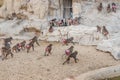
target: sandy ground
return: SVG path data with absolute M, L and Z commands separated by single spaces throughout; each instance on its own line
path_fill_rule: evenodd
M 65 49 L 72 45 L 71 44 L 68 46 L 62 46 L 61 44 L 57 43 L 53 43 L 53 46 L 52 55 L 48 56 L 44 56 L 44 51 L 45 47 L 50 43 L 40 42 L 41 46 L 37 46 L 35 43 L 35 51 L 32 51 L 31 49 L 30 53 L 28 53 L 25 51 L 20 52 L 18 53 L 14 53 L 14 57 L 12 58 L 9 56 L 7 60 L 3 61 L 0 61 L 0 80 L 62 80 L 67 77 L 74 76 L 76 76 L 83 73 L 93 70 L 97 69 L 114 65 L 120 64 L 120 61 L 113 60 L 115 59 L 108 53 L 101 52 L 96 50 L 95 47 L 96 46 L 81 46 L 76 44 L 74 50 L 78 50 L 79 54 L 78 55 L 79 61 L 78 63 L 74 63 L 74 60 L 72 59 L 69 64 L 62 65 L 62 63 L 66 60 L 62 59 L 62 55 L 64 54 Z M 11 42 L 13 42 L 13 45 L 18 42 L 20 42 L 20 40 L 15 40 Z M 0 41 L 1 44 L 3 42 L 1 41 Z

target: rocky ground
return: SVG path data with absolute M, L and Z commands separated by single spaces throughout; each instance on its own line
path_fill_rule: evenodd
M 62 80 L 67 77 L 73 76 L 77 76 L 83 73 L 97 69 L 101 68 L 115 65 L 120 64 L 120 61 L 117 61 L 108 53 L 101 52 L 96 50 L 95 47 L 96 46 L 81 46 L 77 44 L 73 47 L 75 47 L 74 50 L 76 50 L 80 53 L 78 54 L 79 62 L 75 64 L 73 59 L 71 59 L 70 64 L 61 65 L 66 60 L 62 59 L 62 55 L 64 54 L 65 49 L 72 45 L 71 44 L 68 46 L 63 46 L 59 43 L 53 43 L 53 46 L 52 55 L 48 56 L 44 56 L 44 51 L 45 47 L 50 43 L 46 42 L 40 42 L 41 46 L 39 46 L 35 45 L 35 51 L 32 51 L 31 49 L 30 53 L 28 53 L 25 51 L 20 52 L 18 53 L 14 53 L 14 57 L 12 58 L 9 56 L 7 60 L 3 61 L 0 61 L 0 80 Z M 12 40 L 13 45 L 16 43 L 22 41 L 20 40 L 14 40 L 13 42 Z M 1 41 L 0 41 L 1 44 L 3 42 Z

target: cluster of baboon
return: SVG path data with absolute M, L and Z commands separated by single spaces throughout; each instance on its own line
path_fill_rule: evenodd
M 76 25 L 80 24 L 80 17 L 75 17 L 74 19 L 70 18 L 65 19 L 61 19 L 57 20 L 56 18 L 49 21 L 50 26 L 55 26 L 59 27 L 64 26 Z
M 17 52 L 15 53 L 22 51 L 26 49 L 28 54 L 31 48 L 32 47 L 34 51 L 34 43 L 35 43 L 40 46 L 38 42 L 37 36 L 34 36 L 27 45 L 25 40 L 21 42 L 16 44 L 11 48 L 11 46 L 9 46 L 13 43 L 11 41 L 14 39 L 12 37 L 6 38 L 4 40 L 4 47 L 1 48 L 2 58 L 2 60 L 6 59 L 9 54 L 11 54 L 11 57 L 13 57 L 13 53 L 11 52 Z
M 13 52 L 19 53 L 18 52 L 26 50 L 28 54 L 31 48 L 32 48 L 34 52 L 34 46 L 35 42 L 39 47 L 40 45 L 38 42 L 38 38 L 39 37 L 35 36 L 33 38 L 28 41 L 30 41 L 27 45 L 25 40 L 21 42 L 16 44 L 11 48 L 11 46 L 12 42 L 10 42 L 14 39 L 12 37 L 6 38 L 4 40 L 4 47 L 1 48 L 2 57 L 1 55 L 2 59 L 3 60 L 7 59 L 7 56 L 10 55 L 11 55 L 12 58 L 14 56 Z M 76 64 L 78 59 L 76 57 L 78 53 L 79 52 L 75 51 L 73 53 L 74 46 L 72 46 L 66 50 L 65 51 L 65 55 L 67 56 L 66 60 L 63 64 L 63 65 L 67 62 L 68 64 L 70 60 L 72 57 L 75 61 Z M 44 57 L 45 56 L 47 56 L 52 55 L 52 51 L 51 53 L 53 44 L 49 44 L 45 49 Z M 73 44 L 73 37 L 72 37 L 68 39 L 67 38 L 67 43 L 66 44 L 70 43 L 72 41 Z
M 109 33 L 105 26 L 101 27 L 97 25 L 97 32 L 102 33 L 104 37 L 106 37 L 108 40 L 109 36 L 108 38 L 109 34 Z
M 108 4 L 106 9 L 108 13 L 112 12 L 116 12 L 117 6 L 114 2 L 112 4 Z M 97 8 L 100 13 L 103 9 L 104 8 L 102 3 L 101 2 Z

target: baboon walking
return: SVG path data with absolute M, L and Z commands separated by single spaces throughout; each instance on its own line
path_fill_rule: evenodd
M 2 52 L 2 60 L 6 59 L 8 55 L 12 55 L 10 56 L 13 57 L 13 53 L 12 53 L 10 48 L 2 47 L 1 54 Z
M 64 63 L 63 62 L 63 66 L 65 63 L 69 63 L 71 58 L 73 58 L 75 61 L 76 64 L 78 59 L 77 57 L 76 59 L 78 52 L 76 51 L 74 52 L 68 56 L 68 57 Z
M 5 38 L 4 41 L 5 44 L 9 42 L 12 43 L 11 41 L 14 39 L 11 37 L 7 38 Z
M 30 43 L 26 45 L 27 52 L 28 54 L 32 46 L 33 52 L 34 50 L 34 41 L 31 41 Z
M 103 26 L 102 33 L 108 40 L 108 38 L 109 33 L 105 26 Z
M 111 12 L 111 8 L 109 3 L 107 7 L 107 12 L 110 13 Z
M 46 47 L 44 55 L 46 56 L 50 56 L 48 55 L 53 53 L 51 53 L 52 48 L 52 44 L 50 44 Z
M 25 48 L 26 41 L 25 40 L 21 42 L 20 45 L 21 49 L 24 50 Z
M 40 44 L 38 42 L 38 38 L 39 37 L 35 36 L 30 40 L 32 40 L 34 44 L 35 41 L 37 45 L 40 46 Z

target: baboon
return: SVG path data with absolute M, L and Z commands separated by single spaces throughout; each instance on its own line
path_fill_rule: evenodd
M 2 47 L 1 54 L 2 52 L 2 60 L 6 59 L 8 55 L 10 55 L 11 53 L 11 57 L 13 57 L 13 53 L 12 53 L 10 47 L 9 49 L 5 47 Z
M 25 40 L 21 42 L 20 45 L 21 49 L 24 50 L 25 48 L 26 41 Z
M 69 63 L 71 58 L 73 58 L 75 61 L 76 64 L 78 59 L 77 57 L 76 59 L 78 52 L 76 51 L 74 52 L 68 56 L 68 57 L 64 63 L 63 62 L 63 66 L 66 62 Z
M 74 46 L 74 42 L 73 42 L 74 38 L 73 37 L 69 37 L 71 38 L 65 39 L 61 42 L 63 42 L 63 45 L 68 45 L 68 43 L 73 43 L 73 44 Z
M 4 41 L 5 44 L 9 42 L 12 43 L 11 41 L 14 39 L 11 37 L 7 38 L 5 38 Z
M 108 38 L 109 33 L 105 26 L 103 26 L 102 33 L 108 40 Z
M 65 54 L 68 55 L 69 55 L 73 52 L 73 48 L 74 48 L 72 45 L 71 47 L 66 50 L 65 49 Z
M 12 13 L 12 17 L 16 17 L 16 13 L 14 13 L 16 12 Z
M 33 43 L 37 42 L 36 43 L 39 47 L 40 45 L 38 42 L 38 38 L 39 37 L 35 36 L 31 39 Z
M 26 45 L 27 53 L 29 53 L 29 51 L 31 48 L 31 46 L 34 52 L 34 41 L 32 39 L 30 43 Z
M 51 25 L 48 31 L 51 33 L 53 32 L 53 27 Z
M 116 12 L 117 7 L 115 3 L 112 3 L 112 11 L 115 12 Z
M 101 34 L 101 27 L 97 25 L 97 32 L 100 32 Z
M 15 52 L 13 51 L 17 52 L 20 52 L 21 47 L 19 43 L 17 44 L 16 45 L 12 47 L 12 51 Z
M 73 50 L 73 48 L 75 47 L 71 46 L 70 45 L 70 49 L 69 47 L 66 51 L 65 49 L 65 54 L 62 55 L 62 59 L 66 58 L 65 59 L 71 54 L 72 54 Z
M 44 55 L 46 56 L 50 56 L 48 55 L 53 53 L 51 53 L 52 47 L 54 45 L 50 44 L 46 47 Z
M 100 5 L 98 7 L 98 11 L 101 12 L 103 8 L 103 6 L 101 2 Z
M 111 8 L 109 3 L 107 7 L 107 12 L 110 13 L 111 12 Z

